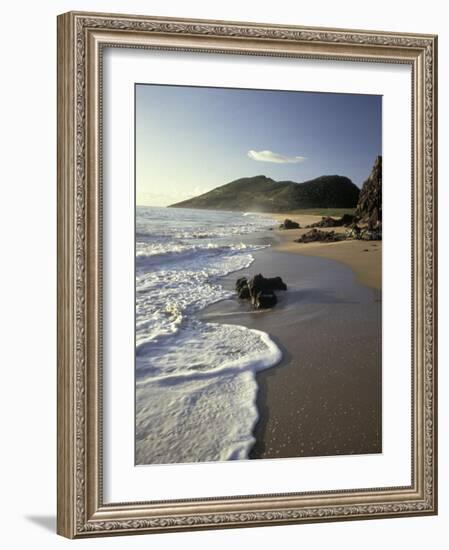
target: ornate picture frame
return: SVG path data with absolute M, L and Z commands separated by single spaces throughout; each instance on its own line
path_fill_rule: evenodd
M 59 534 L 71 538 L 199 529 L 209 529 L 359 519 L 429 515 L 437 513 L 437 237 L 436 233 L 437 195 L 437 36 L 429 35 L 313 28 L 233 22 L 161 18 L 140 16 L 71 12 L 58 16 L 58 512 L 57 529 Z M 103 496 L 103 375 L 102 332 L 103 328 L 102 199 L 102 56 L 105 48 L 131 48 L 261 56 L 404 64 L 410 66 L 412 77 L 412 267 L 412 312 L 411 463 L 412 481 L 409 486 L 383 487 L 298 493 L 210 497 L 202 499 L 153 500 L 151 490 L 146 502 L 105 503 Z

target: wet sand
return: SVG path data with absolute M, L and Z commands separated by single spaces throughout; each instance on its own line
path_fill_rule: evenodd
M 267 332 L 283 352 L 283 359 L 278 365 L 257 374 L 259 388 L 257 403 L 260 417 L 254 432 L 255 442 L 250 458 L 272 458 L 377 453 L 382 452 L 381 439 L 381 294 L 379 290 L 361 285 L 351 269 L 342 263 L 323 258 L 283 251 L 282 247 L 274 247 L 257 252 L 255 262 L 247 269 L 224 278 L 224 286 L 233 288 L 237 276 L 252 275 L 260 272 L 267 276 L 282 276 L 289 288 L 287 292 L 277 292 L 279 302 L 273 310 L 260 312 L 252 311 L 248 303 L 232 299 L 217 303 L 204 310 L 202 318 L 208 321 L 242 325 Z M 270 237 L 275 244 L 284 238 L 274 231 Z

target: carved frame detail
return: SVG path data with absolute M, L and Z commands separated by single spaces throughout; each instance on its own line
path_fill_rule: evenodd
M 436 64 L 437 36 L 266 25 L 234 22 L 179 20 L 165 18 L 69 12 L 58 17 L 58 533 L 71 538 L 99 535 L 261 525 L 432 514 L 437 512 L 436 395 L 436 134 Z M 406 63 L 412 66 L 413 182 L 413 327 L 412 458 L 413 484 L 409 487 L 384 488 L 277 495 L 257 495 L 163 502 L 102 504 L 101 382 L 101 284 L 101 123 L 102 51 L 105 46 L 165 49 L 211 53 L 305 57 L 363 62 Z

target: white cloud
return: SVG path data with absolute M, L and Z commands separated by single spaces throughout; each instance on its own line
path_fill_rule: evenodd
M 289 156 L 273 152 L 268 150 L 258 151 L 252 150 L 248 150 L 247 156 L 253 160 L 264 162 L 269 162 L 283 164 L 296 163 L 300 163 L 305 161 L 307 157 L 299 156 Z

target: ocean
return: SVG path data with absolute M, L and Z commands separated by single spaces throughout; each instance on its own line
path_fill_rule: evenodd
M 280 350 L 266 333 L 239 326 L 200 321 L 199 312 L 209 305 L 236 295 L 221 284 L 222 277 L 248 267 L 253 263 L 255 252 L 267 246 L 261 237 L 277 222 L 259 214 L 181 209 L 174 209 L 138 206 L 136 210 L 136 355 L 135 359 L 136 395 L 136 464 L 165 464 L 246 459 L 254 442 L 253 430 L 258 419 L 256 403 L 257 387 L 255 372 L 278 364 L 281 358 Z

